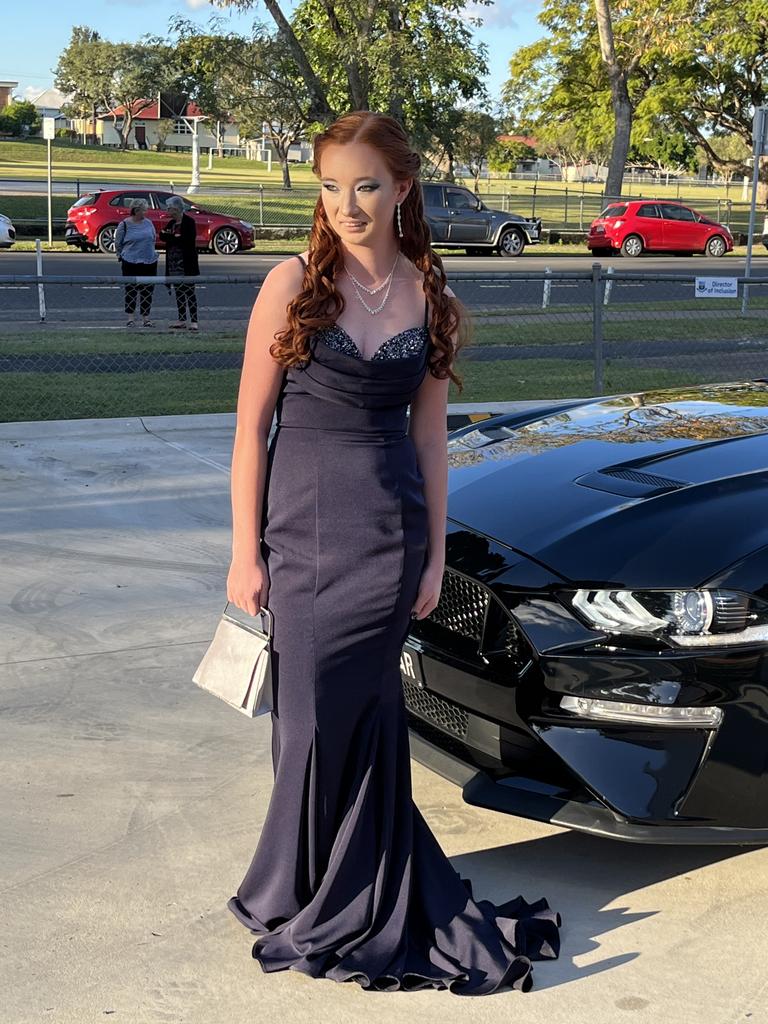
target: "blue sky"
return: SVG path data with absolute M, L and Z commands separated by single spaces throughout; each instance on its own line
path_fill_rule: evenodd
M 73 24 L 87 25 L 113 41 L 131 41 L 147 33 L 166 34 L 171 15 L 180 14 L 204 26 L 213 13 L 227 19 L 233 29 L 247 30 L 256 19 L 273 24 L 263 4 L 257 3 L 247 15 L 232 14 L 213 7 L 205 0 L 77 0 L 69 5 L 57 0 L 39 0 L 32 8 L 18 2 L 5 4 L 2 19 L 3 46 L 0 51 L 0 80 L 19 81 L 17 93 L 23 96 L 39 92 L 53 85 L 53 71 L 60 52 L 67 45 Z M 509 56 L 518 47 L 539 38 L 543 31 L 536 20 L 541 0 L 498 0 L 490 6 L 466 4 L 466 13 L 483 17 L 483 27 L 475 30 L 477 38 L 488 45 L 490 74 L 488 84 L 491 95 L 495 97 L 506 77 Z M 287 14 L 293 9 L 294 3 L 289 0 L 282 7 Z M 34 9 L 34 21 L 29 17 Z

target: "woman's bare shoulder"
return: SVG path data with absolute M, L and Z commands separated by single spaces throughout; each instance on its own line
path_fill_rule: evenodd
M 270 287 L 275 287 L 294 293 L 300 289 L 304 275 L 304 267 L 298 258 L 291 256 L 276 263 L 265 276 L 264 284 L 269 283 Z

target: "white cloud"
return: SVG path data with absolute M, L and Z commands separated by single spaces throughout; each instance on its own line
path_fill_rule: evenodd
M 518 28 L 519 24 L 514 15 L 522 9 L 537 6 L 529 0 L 496 0 L 492 5 L 487 6 L 476 3 L 467 3 L 463 9 L 466 16 L 476 18 L 482 18 L 483 27 L 506 28 Z
M 199 10 L 204 7 L 209 5 L 209 0 L 185 0 L 185 3 L 188 8 L 192 10 Z

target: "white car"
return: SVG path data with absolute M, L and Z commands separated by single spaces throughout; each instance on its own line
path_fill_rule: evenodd
M 0 214 L 0 248 L 9 248 L 13 245 L 16 238 L 16 232 L 11 221 L 7 216 Z

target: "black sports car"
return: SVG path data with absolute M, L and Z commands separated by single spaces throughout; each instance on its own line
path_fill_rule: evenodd
M 500 416 L 450 432 L 446 567 L 439 604 L 429 617 L 413 622 L 402 656 L 401 667 L 414 758 L 462 785 L 466 802 L 619 839 L 674 843 L 768 843 L 768 378 L 759 380 L 618 395 Z

